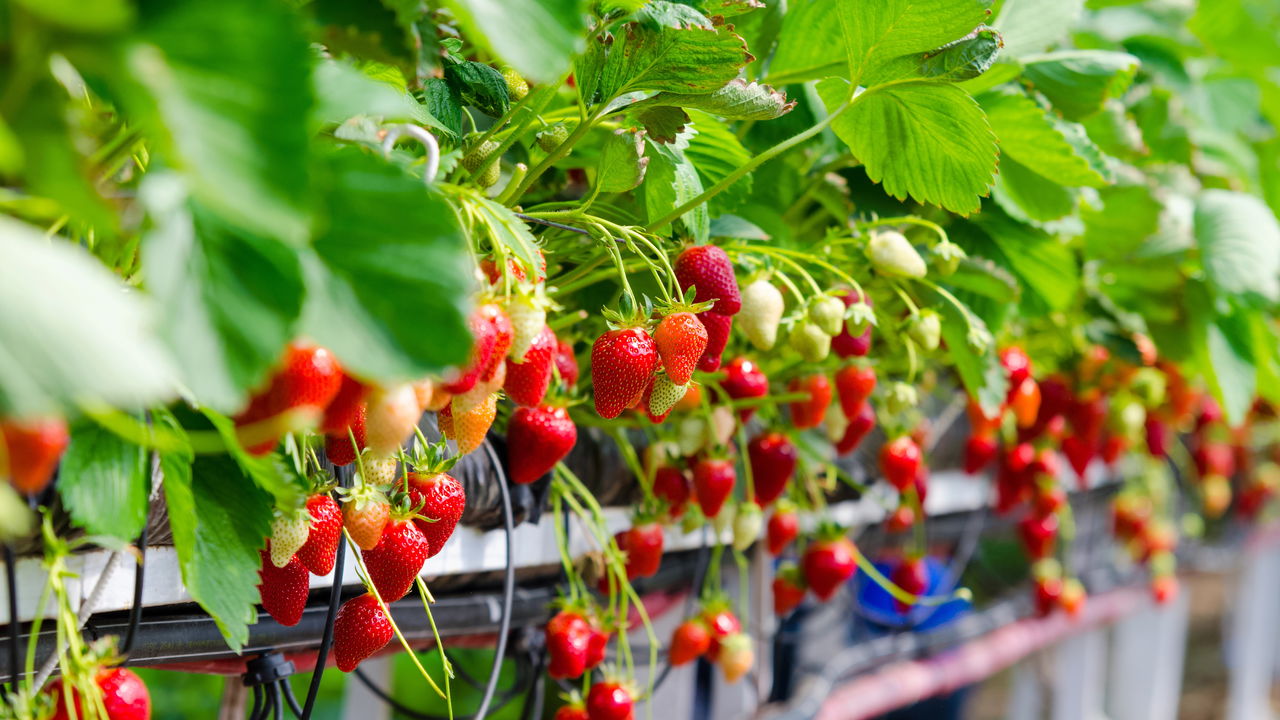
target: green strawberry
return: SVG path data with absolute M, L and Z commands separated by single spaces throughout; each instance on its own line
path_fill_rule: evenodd
M 748 548 L 759 538 L 763 525 L 763 517 L 761 509 L 757 504 L 750 502 L 739 505 L 733 524 L 733 547 L 740 552 L 744 551 Z
M 276 568 L 283 568 L 288 564 L 298 550 L 302 548 L 308 539 L 310 528 L 309 517 L 305 511 L 294 511 L 290 512 L 279 512 L 273 521 L 270 547 L 271 561 Z
M 665 416 L 677 402 L 683 398 L 689 388 L 688 383 L 683 385 L 677 384 L 665 373 L 659 373 L 655 378 L 649 400 L 649 411 L 651 415 L 658 417 Z
M 501 74 L 506 84 L 508 92 L 509 98 L 514 101 L 519 101 L 525 98 L 529 90 L 529 86 L 526 80 L 513 68 L 509 66 L 504 66 L 501 70 Z
M 829 335 L 834 336 L 841 332 L 844 322 L 844 303 L 832 296 L 823 295 L 815 298 L 811 301 L 808 311 L 808 319 Z
M 867 247 L 867 255 L 876 271 L 884 275 L 913 278 L 923 278 L 927 273 L 927 267 L 923 259 L 909 241 L 902 233 L 890 230 L 873 233 Z
M 937 349 L 940 343 L 941 323 L 939 315 L 931 309 L 923 309 L 908 321 L 907 333 L 925 352 L 931 352 Z
M 943 276 L 949 276 L 957 270 L 961 262 L 968 256 L 961 247 L 947 240 L 943 240 L 933 248 L 932 253 L 939 271 Z
M 568 137 L 570 133 L 567 127 L 563 123 L 558 123 L 547 128 L 536 134 L 536 142 L 541 149 L 546 152 L 550 152 L 563 143 Z
M 816 324 L 810 321 L 806 321 L 796 326 L 791 333 L 790 339 L 792 347 L 808 362 L 815 363 L 820 362 L 828 356 L 830 350 L 832 337 Z
M 760 278 L 743 288 L 741 309 L 737 317 L 738 322 L 752 344 L 760 350 L 770 350 L 776 342 L 779 323 L 784 311 L 784 300 L 780 291 L 768 280 Z
M 896 415 L 918 406 L 919 398 L 916 388 L 908 383 L 898 381 L 890 384 L 885 397 L 886 408 L 890 414 Z
M 499 148 L 499 144 L 492 140 L 488 140 L 473 148 L 463 157 L 462 164 L 473 176 L 477 183 L 482 187 L 490 187 L 498 181 L 500 174 L 500 159 L 494 157 L 493 162 L 489 162 L 490 158 Z

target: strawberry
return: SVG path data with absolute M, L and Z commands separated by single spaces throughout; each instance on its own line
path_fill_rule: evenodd
M 781 555 L 788 545 L 792 543 L 798 535 L 799 529 L 799 517 L 792 506 L 780 504 L 771 516 L 766 527 L 766 543 L 769 553 L 775 556 Z
M 786 436 L 777 432 L 767 432 L 753 438 L 748 445 L 748 453 L 752 474 L 755 502 L 762 507 L 767 506 L 783 494 L 794 473 L 798 458 L 796 448 Z
M 308 539 L 310 527 L 309 518 L 305 512 L 289 511 L 291 512 L 278 512 L 272 523 L 271 532 L 270 554 L 272 562 L 277 568 L 281 568 L 288 564 L 298 550 L 302 548 Z
M 665 420 L 667 416 L 688 391 L 689 384 L 675 384 L 667 374 L 659 373 L 654 376 L 650 385 L 647 389 L 642 403 L 644 409 L 650 420 L 656 424 Z
M 697 317 L 706 330 L 708 339 L 706 348 L 696 367 L 705 372 L 713 372 L 719 369 L 723 353 L 727 346 L 733 323 L 733 317 L 712 311 L 699 312 Z
M 502 273 L 494 259 L 489 256 L 480 260 L 479 267 L 486 277 L 490 285 L 498 285 L 502 279 Z M 508 256 L 506 263 L 509 274 L 514 282 L 522 282 L 527 279 L 527 273 L 523 264 Z M 542 257 L 542 266 L 545 272 L 545 257 Z
M 589 720 L 631 720 L 634 716 L 633 710 L 634 706 L 633 694 L 627 687 L 615 682 L 601 682 L 591 686 L 586 701 L 587 713 Z
M 1032 369 L 1031 361 L 1025 351 L 1017 346 L 1010 346 L 1000 351 L 999 360 L 1007 375 L 1009 383 L 1008 395 L 1012 396 L 1020 384 L 1031 375 Z
M 741 307 L 741 297 L 731 260 L 724 250 L 715 245 L 700 245 L 687 247 L 677 259 L 674 269 L 677 280 L 685 291 L 692 286 L 696 288 L 694 302 L 701 303 L 715 300 L 713 311 L 724 316 L 732 316 L 738 313 Z
M 1045 616 L 1049 614 L 1059 605 L 1063 588 L 1063 583 L 1060 577 L 1045 577 L 1036 579 L 1034 595 L 1036 613 L 1041 616 Z
M 378 543 L 373 548 L 362 552 L 369 579 L 384 602 L 393 602 L 405 596 L 413 586 L 415 579 L 430 555 L 429 543 L 413 521 L 403 518 L 393 518 L 386 523 Z
M 921 455 L 920 448 L 910 436 L 902 435 L 888 442 L 881 448 L 880 457 L 880 466 L 885 479 L 900 492 L 913 485 L 921 464 Z
M 823 601 L 829 600 L 843 583 L 851 578 L 856 568 L 854 544 L 847 537 L 839 536 L 831 538 L 819 540 L 809 545 L 802 558 L 803 573 L 808 586 L 812 589 L 816 597 Z
M 593 617 L 588 620 L 589 630 L 587 649 L 585 658 L 586 662 L 585 669 L 589 671 L 602 664 L 605 660 L 607 648 L 611 635 L 603 626 L 597 617 Z
M 414 522 L 426 540 L 429 550 L 427 557 L 433 557 L 440 552 L 453 533 L 465 509 L 466 501 L 465 490 L 460 482 L 446 472 L 409 472 L 408 478 L 411 503 L 419 509 Z
M 706 654 L 710 646 L 711 640 L 711 635 L 705 623 L 699 619 L 695 618 L 683 621 L 676 629 L 673 634 L 668 653 L 669 662 L 673 666 L 679 666 L 684 665 Z
M 1034 559 L 1042 559 L 1050 556 L 1053 552 L 1058 530 L 1058 523 L 1057 516 L 1053 514 L 1043 515 L 1029 514 L 1020 521 L 1018 526 L 1019 534 L 1028 555 Z
M 733 359 L 726 368 L 725 379 L 721 382 L 721 386 L 731 399 L 736 400 L 763 397 L 768 394 L 769 387 L 767 378 L 756 363 L 744 357 L 740 356 Z M 755 407 L 740 409 L 739 414 L 743 421 L 749 420 L 755 411 Z
M 1157 458 L 1163 458 L 1167 456 L 1170 435 L 1168 426 L 1153 414 L 1147 417 L 1144 427 L 1146 445 L 1150 455 Z
M 664 535 L 661 526 L 654 522 L 646 522 L 615 534 L 615 540 L 620 550 L 626 554 L 626 573 L 629 580 L 639 577 L 651 577 L 658 571 L 662 558 L 664 543 Z
M 894 600 L 895 609 L 900 613 L 906 613 L 918 602 L 918 598 L 926 593 L 928 589 L 929 579 L 927 565 L 922 557 L 908 557 L 898 564 L 890 578 L 894 585 L 917 598 L 915 601 L 908 603 L 896 598 Z
M 922 309 L 909 319 L 906 330 L 909 337 L 926 353 L 934 352 L 940 346 L 941 338 L 941 320 L 939 314 L 931 309 Z
M 849 364 L 837 371 L 834 378 L 842 410 L 846 418 L 852 419 L 857 415 L 870 396 L 876 386 L 877 378 L 874 368 L 865 365 Z
M 794 378 L 787 387 L 790 393 L 807 393 L 808 399 L 789 402 L 793 427 L 800 429 L 814 428 L 822 423 L 831 400 L 832 390 L 829 380 L 824 374 L 814 373 L 801 378 Z
M 561 706 L 553 716 L 553 720 L 590 720 L 584 705 L 579 701 L 578 703 Z M 539 134 L 539 141 L 541 146 L 541 140 L 542 134 Z
M 396 457 L 386 458 L 364 458 L 361 463 L 362 467 L 361 471 L 363 480 L 368 484 L 380 487 L 386 487 L 397 483 L 400 477 L 398 470 L 398 461 Z
M 506 313 L 510 320 L 512 336 L 507 360 L 519 363 L 524 361 L 526 354 L 546 325 L 546 311 L 541 301 L 534 297 L 525 294 L 521 294 L 509 299 L 506 308 Z
M 465 455 L 479 448 L 483 442 L 496 416 L 497 393 L 489 395 L 481 404 L 465 414 L 460 414 L 455 411 L 451 413 L 451 437 L 456 441 L 459 455 Z
M 896 534 L 904 532 L 912 527 L 915 522 L 915 513 L 913 509 L 910 505 L 904 503 L 895 508 L 886 521 L 886 531 L 890 534 Z
M 1097 451 L 1097 444 L 1095 440 L 1091 440 L 1081 436 L 1072 434 L 1062 440 L 1061 449 L 1078 478 L 1080 486 L 1084 486 L 1086 472 Z
M 864 403 L 857 414 L 850 419 L 842 437 L 836 444 L 837 455 L 845 455 L 854 450 L 875 426 L 876 422 L 875 412 L 869 403 Z
M 527 81 L 511 66 L 503 66 L 500 71 L 506 86 L 509 98 L 517 102 L 524 99 L 527 95 L 529 91 L 529 86 Z
M 851 318 L 845 322 L 844 327 L 832 338 L 831 347 L 840 358 L 863 357 L 867 355 L 870 349 L 872 328 L 870 323 L 863 325 Z M 845 289 L 836 297 L 848 308 L 859 302 L 868 306 L 868 312 L 871 304 L 870 298 L 849 289 Z
M 685 506 L 691 492 L 690 482 L 686 473 L 678 468 L 668 466 L 658 467 L 654 475 L 653 492 L 657 498 L 666 502 L 672 517 L 678 517 L 683 514 Z
M 474 310 L 468 318 L 468 326 L 471 333 L 473 342 L 470 356 L 466 365 L 452 374 L 443 386 L 444 391 L 454 394 L 465 392 L 473 387 L 482 373 L 489 365 L 494 354 L 495 346 L 498 342 L 499 329 L 492 320 L 492 311 L 487 310 L 482 306 Z
M 286 350 L 280 369 L 271 377 L 266 388 L 252 398 L 247 408 L 235 418 L 237 427 L 241 431 L 241 441 L 251 453 L 259 455 L 268 453 L 276 444 L 282 431 L 287 431 L 288 427 L 276 427 L 270 422 L 285 413 L 300 411 L 317 416 L 321 415 L 340 390 L 343 375 L 336 359 L 328 350 L 304 343 L 292 343 Z
M 1129 442 L 1125 436 L 1107 434 L 1104 438 L 1101 450 L 1100 455 L 1106 465 L 1110 468 L 1117 462 L 1122 454 L 1127 450 Z
M 831 336 L 835 336 L 841 332 L 845 324 L 844 311 L 846 307 L 841 299 L 828 295 L 821 295 L 812 299 L 807 310 L 807 316 L 810 322 L 816 325 L 825 333 Z
M 751 283 L 742 291 L 741 308 L 737 318 L 748 339 L 759 350 L 770 350 L 776 343 L 779 324 L 784 311 L 784 300 L 780 290 L 766 279 L 760 278 Z
M 1170 574 L 1158 576 L 1152 580 L 1152 591 L 1155 602 L 1160 605 L 1166 604 L 1177 597 L 1179 586 L 1177 576 Z
M 362 483 L 348 493 L 343 506 L 343 523 L 353 542 L 361 549 L 370 550 L 378 544 L 388 520 L 390 510 L 385 496 L 373 486 Z
M 555 366 L 561 378 L 567 387 L 575 387 L 579 377 L 579 367 L 573 350 L 572 343 L 566 340 L 559 340 L 554 357 Z
M 387 645 L 395 635 L 386 610 L 370 592 L 345 602 L 338 611 L 333 628 L 333 652 L 337 667 L 344 672 L 350 672 L 364 660 Z
M 102 708 L 105 712 L 104 720 L 151 720 L 151 699 L 144 681 L 132 670 L 120 668 L 100 669 L 93 678 L 102 696 Z M 68 720 L 73 716 L 67 707 L 62 678 L 52 681 L 46 693 L 54 699 L 55 709 L 51 720 Z M 73 699 L 74 717 L 81 719 L 98 716 L 87 714 L 83 708 L 79 692 L 73 688 L 70 693 Z
M 741 624 L 737 617 L 728 609 L 727 605 L 717 603 L 703 610 L 702 617 L 710 632 L 711 640 L 707 653 L 708 658 L 714 662 L 718 660 L 721 648 L 721 641 L 741 632 Z
M 379 388 L 372 391 L 369 396 L 365 425 L 365 441 L 376 457 L 386 457 L 396 453 L 411 434 L 422 413 L 412 386 L 407 383 L 386 389 Z
M 874 268 L 878 273 L 892 277 L 923 278 L 927 273 L 926 263 L 908 239 L 900 232 L 888 230 L 873 233 L 867 245 L 866 253 Z
M 653 339 L 664 369 L 675 385 L 683 385 L 690 382 L 694 369 L 708 347 L 708 331 L 693 313 L 684 311 L 670 313 L 661 319 L 653 334 Z
M 1229 477 L 1235 473 L 1236 466 L 1234 454 L 1230 446 L 1221 442 L 1206 441 L 1199 444 L 1192 452 L 1192 458 L 1199 475 L 1218 475 Z
M 1008 403 L 1017 422 L 1018 428 L 1030 428 L 1036 423 L 1042 399 L 1040 388 L 1035 379 L 1027 376 L 1010 392 Z
M 1070 617 L 1075 618 L 1079 616 L 1083 609 L 1087 599 L 1087 595 L 1084 586 L 1078 579 L 1071 578 L 1064 581 L 1059 600 L 1060 605 Z
M 357 407 L 356 412 L 348 426 L 350 433 L 345 429 L 340 433 L 329 434 L 325 436 L 325 449 L 326 455 L 330 462 L 337 466 L 344 466 L 354 461 L 358 453 L 356 449 L 363 450 L 367 445 L 366 429 L 367 409 L 366 403 L 361 402 Z M 354 435 L 355 445 L 351 443 Z
M 365 384 L 344 372 L 337 392 L 326 408 L 318 430 L 327 435 L 338 435 L 346 437 L 348 428 L 358 422 L 363 422 L 365 399 L 369 389 Z
M 964 454 L 964 471 L 968 474 L 973 475 L 978 473 L 989 464 L 996 454 L 999 446 L 994 436 L 973 435 L 967 439 Z
M 59 418 L 39 421 L 21 422 L 10 420 L 0 422 L 0 476 L 7 473 L 14 488 L 26 495 L 36 495 L 49 484 L 61 456 L 69 442 L 69 432 L 65 422 Z
M 517 484 L 530 484 L 547 473 L 573 449 L 577 439 L 577 429 L 564 407 L 541 406 L 534 408 L 520 407 L 513 412 L 508 427 L 507 439 L 508 463 L 511 481 Z
M 819 363 L 826 359 L 830 351 L 832 338 L 818 325 L 810 321 L 805 321 L 795 326 L 789 338 L 792 349 L 796 350 L 803 359 L 809 363 Z
M 511 358 L 506 359 L 506 378 L 503 386 L 508 396 L 518 405 L 535 406 L 542 402 L 550 386 L 554 357 L 557 352 L 557 339 L 549 326 L 543 325 L 540 331 L 532 340 L 522 359 L 518 362 Z
M 717 663 L 721 670 L 727 683 L 734 683 L 747 673 L 754 663 L 754 655 L 750 638 L 742 633 L 737 633 L 722 640 Z
M 344 518 L 340 506 L 327 493 L 318 493 L 308 499 L 306 506 L 310 519 L 310 528 L 306 542 L 297 552 L 297 558 L 311 573 L 321 576 L 327 575 L 333 571 Z
M 763 522 L 763 514 L 759 506 L 753 503 L 741 503 L 733 514 L 733 531 L 732 544 L 735 550 L 743 553 L 760 538 Z
M 731 492 L 736 481 L 736 474 L 733 462 L 722 458 L 702 458 L 693 466 L 693 484 L 700 508 L 706 517 L 713 518 L 717 516 Z
M 795 564 L 788 563 L 779 568 L 772 583 L 773 602 L 775 614 L 780 617 L 785 616 L 801 604 L 807 592 L 803 576 Z
M 307 569 L 296 556 L 291 556 L 286 564 L 279 567 L 274 564 L 268 551 L 260 551 L 262 563 L 259 573 L 260 583 L 258 587 L 263 608 L 274 619 L 279 623 L 286 626 L 294 626 L 299 622 L 307 603 L 310 581 L 310 575 Z
M 634 327 L 618 330 L 611 330 L 599 336 L 593 345 L 591 357 L 592 379 L 595 409 L 600 416 L 607 419 L 615 418 L 625 409 L 634 405 L 641 397 L 649 380 L 657 368 L 659 360 L 655 342 L 643 328 Z
M 470 173 L 477 184 L 482 188 L 487 188 L 497 183 L 500 177 L 500 158 L 493 156 L 500 147 L 499 143 L 493 140 L 486 140 L 475 146 L 462 157 L 461 164 Z
M 545 629 L 545 642 L 548 654 L 548 674 L 554 679 L 569 679 L 581 676 L 586 671 L 588 643 L 592 632 L 590 626 L 581 614 L 566 608 L 555 615 L 548 623 Z

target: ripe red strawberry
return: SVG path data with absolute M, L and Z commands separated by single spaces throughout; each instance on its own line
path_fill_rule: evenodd
M 871 346 L 872 328 L 869 324 L 857 335 L 851 334 L 849 325 L 846 321 L 840 332 L 831 339 L 831 348 L 840 358 L 845 359 L 853 357 L 865 357 L 869 352 Z M 846 290 L 841 294 L 835 296 L 843 302 L 846 308 L 850 307 L 860 298 L 854 290 Z M 870 297 L 862 299 L 867 305 L 871 305 Z
M 740 356 L 733 359 L 726 368 L 725 379 L 721 382 L 721 386 L 731 399 L 735 400 L 762 397 L 768 394 L 769 387 L 767 378 L 756 363 L 744 357 Z M 751 407 L 740 410 L 739 414 L 743 421 L 749 420 L 757 408 Z
M 387 645 L 394 636 L 394 632 L 386 612 L 375 597 L 370 592 L 345 602 L 338 611 L 333 628 L 333 653 L 337 667 L 344 672 L 350 672 L 364 660 Z
M 416 507 L 420 506 L 418 515 L 436 520 L 432 522 L 416 517 L 414 521 L 429 546 L 428 559 L 438 554 L 452 535 L 465 509 L 466 501 L 465 490 L 460 482 L 447 473 L 409 472 L 408 478 L 411 503 Z
M 999 359 L 1007 374 L 1009 382 L 1009 396 L 1013 394 L 1024 379 L 1030 377 L 1032 370 L 1031 361 L 1023 349 L 1017 346 L 1010 346 L 999 352 Z
M 843 413 L 847 418 L 852 419 L 857 415 L 875 388 L 877 381 L 875 369 L 866 365 L 851 364 L 843 367 L 835 373 L 835 383 Z
M 611 330 L 599 336 L 593 345 L 591 357 L 592 381 L 594 392 L 594 405 L 598 414 L 607 419 L 615 418 L 625 409 L 634 405 L 641 397 L 659 362 L 656 345 L 645 329 L 633 327 L 619 330 Z
M 723 315 L 712 310 L 698 313 L 697 317 L 706 330 L 708 339 L 706 347 L 697 365 L 698 369 L 707 372 L 713 372 L 719 369 L 724 351 L 727 346 L 733 323 L 733 317 L 729 315 Z
M 577 383 L 579 376 L 579 367 L 573 350 L 572 343 L 566 340 L 559 340 L 554 358 L 556 369 L 567 387 L 574 387 Z
M 927 566 L 925 560 L 921 557 L 907 557 L 893 570 L 890 580 L 901 589 L 914 596 L 922 596 L 927 592 L 929 581 Z M 911 609 L 916 603 L 906 603 L 895 597 L 894 602 L 895 609 L 900 613 L 904 613 Z
M 561 706 L 553 716 L 553 720 L 590 720 L 584 705 L 579 702 L 578 703 Z
M 357 446 L 361 451 L 367 446 L 366 429 L 367 405 L 362 402 L 357 405 L 356 412 L 348 426 L 350 433 L 345 428 L 342 432 L 325 435 L 325 449 L 326 455 L 330 462 L 337 466 L 344 466 L 354 461 L 357 455 Z M 352 435 L 356 444 L 352 445 Z
M 1028 376 L 1021 381 L 1017 387 L 1013 389 L 1009 396 L 1008 404 L 1017 422 L 1019 428 L 1029 428 L 1036 424 L 1042 399 L 1040 388 L 1035 379 Z
M 1044 616 L 1050 613 L 1059 605 L 1063 589 L 1063 583 L 1060 577 L 1050 576 L 1036 579 L 1034 594 L 1037 615 Z
M 363 552 L 363 556 L 370 580 L 384 602 L 393 602 L 405 596 L 414 585 L 414 580 L 431 554 L 428 542 L 414 522 L 408 519 L 393 518 L 386 524 L 379 542 L 374 548 Z
M 309 498 L 306 507 L 311 518 L 309 534 L 305 543 L 296 553 L 297 558 L 311 573 L 321 576 L 329 574 L 334 568 L 337 549 L 343 525 L 343 518 L 341 508 L 328 494 L 318 493 Z
M 120 668 L 98 670 L 94 680 L 101 692 L 105 720 L 151 720 L 151 700 L 147 687 L 141 678 L 131 670 Z M 55 710 L 51 720 L 68 720 L 72 715 L 67 707 L 62 679 L 58 678 L 52 682 L 46 692 L 54 699 Z M 90 717 L 83 709 L 79 692 L 74 689 L 70 692 L 75 717 L 82 719 Z
M 856 550 L 853 544 L 848 538 L 841 536 L 836 538 L 820 540 L 809 545 L 802 558 L 803 574 L 808 585 L 820 600 L 827 601 L 832 597 L 842 584 L 851 578 L 856 568 L 855 554 Z
M 880 463 L 882 472 L 888 482 L 900 492 L 913 485 L 919 470 L 921 462 L 921 455 L 920 448 L 910 436 L 904 435 L 893 439 L 883 446 L 880 453 Z
M 775 614 L 781 617 L 788 614 L 802 603 L 807 591 L 803 576 L 794 564 L 787 564 L 779 568 L 772 583 L 773 602 Z
M 1018 530 L 1024 546 L 1029 557 L 1036 559 L 1048 557 L 1053 552 L 1058 530 L 1058 520 L 1055 514 L 1041 515 L 1032 513 L 1024 517 L 1019 523 Z
M 1097 451 L 1097 442 L 1078 435 L 1069 435 L 1061 442 L 1061 449 L 1078 478 L 1080 484 L 1083 488 L 1085 481 L 1085 474 Z
M 544 325 L 532 342 L 522 361 L 518 363 L 511 358 L 506 359 L 506 374 L 504 389 L 513 402 L 520 405 L 535 406 L 542 402 L 550 385 L 554 357 L 557 352 L 557 339 L 549 326 Z
M 720 458 L 701 458 L 693 467 L 693 484 L 700 508 L 706 517 L 713 518 L 717 516 L 733 489 L 736 479 L 736 472 L 732 460 Z
M 536 408 L 519 407 L 512 415 L 508 426 L 507 443 L 509 474 L 512 482 L 519 484 L 532 483 L 547 473 L 573 449 L 577 438 L 577 429 L 564 407 L 541 406 Z
M 991 462 L 998 450 L 998 445 L 996 437 L 975 435 L 968 438 L 965 445 L 964 466 L 965 472 L 970 475 L 977 474 Z
M 323 417 L 318 429 L 321 433 L 346 436 L 348 427 L 357 422 L 358 416 L 362 421 L 364 402 L 369 388 L 365 384 L 344 372 L 337 392 L 324 411 Z
M 548 674 L 554 679 L 570 679 L 580 677 L 586 669 L 588 645 L 592 632 L 591 627 L 582 615 L 575 611 L 566 609 L 559 612 L 548 623 L 545 629 L 545 642 L 548 653 Z
M 272 562 L 268 550 L 260 551 L 262 562 L 259 572 L 260 582 L 258 587 L 263 608 L 274 619 L 284 626 L 292 626 L 298 623 L 306 606 L 309 592 L 310 574 L 295 554 L 284 567 L 278 567 Z
M 603 626 L 597 617 L 592 616 L 588 621 L 589 631 L 587 649 L 585 658 L 586 662 L 585 669 L 589 671 L 604 663 L 607 648 L 611 635 Z
M 348 495 L 343 506 L 343 523 L 353 542 L 361 549 L 369 550 L 376 546 L 381 538 L 383 530 L 388 521 L 390 510 L 385 496 L 370 485 L 360 485 Z
M 1068 407 L 1066 415 L 1076 435 L 1094 442 L 1100 437 L 1107 415 L 1107 408 L 1105 399 L 1100 395 L 1090 395 L 1075 398 Z
M 689 478 L 685 472 L 677 468 L 669 466 L 658 467 L 654 477 L 653 488 L 654 495 L 667 503 L 672 517 L 678 517 L 683 514 L 685 506 L 691 492 L 691 488 Z
M 794 473 L 798 458 L 797 449 L 786 436 L 777 432 L 767 432 L 753 438 L 748 445 L 748 452 L 751 469 L 756 504 L 762 507 L 766 507 L 783 494 Z
M 864 403 L 857 414 L 849 420 L 842 437 L 836 444 L 837 455 L 845 455 L 854 450 L 875 426 L 876 422 L 875 412 L 869 403 Z
M 707 653 L 708 658 L 715 663 L 719 658 L 722 640 L 733 636 L 741 632 L 741 624 L 738 619 L 726 605 L 714 604 L 703 611 L 702 618 L 710 631 L 711 641 Z
M 1150 413 L 1145 421 L 1145 438 L 1148 451 L 1153 457 L 1162 458 L 1166 457 L 1170 436 L 1168 428 L 1164 421 Z
M 281 366 L 269 380 L 267 387 L 253 397 L 246 409 L 235 418 L 237 427 L 243 429 L 242 440 L 249 452 L 259 455 L 268 453 L 274 448 L 280 436 L 288 427 L 274 427 L 270 421 L 289 411 L 304 411 L 319 416 L 335 397 L 341 388 L 343 374 L 335 357 L 326 349 L 303 343 L 292 343 L 286 350 Z
M 450 415 L 451 436 L 457 444 L 459 456 L 469 454 L 481 446 L 496 416 L 497 393 L 489 395 L 481 404 L 466 413 L 459 413 L 455 408 Z M 443 433 L 443 415 L 441 415 Z
M 915 513 L 913 509 L 910 505 L 903 503 L 898 506 L 890 515 L 886 522 L 886 531 L 891 534 L 896 534 L 904 532 L 912 527 L 915 522 Z
M 662 558 L 664 539 L 662 527 L 657 522 L 646 522 L 617 533 L 615 539 L 619 547 L 626 555 L 626 571 L 628 579 L 634 579 L 638 577 L 651 577 L 658 571 Z
M 57 419 L 30 422 L 6 421 L 0 423 L 0 439 L 4 442 L 0 454 L 0 476 L 6 475 L 6 458 L 7 462 L 7 473 L 14 488 L 26 495 L 33 495 L 40 492 L 49 484 L 61 456 L 69 442 L 69 433 L 65 421 Z
M 685 385 L 692 378 L 692 374 L 708 345 L 708 331 L 694 314 L 689 312 L 676 312 L 663 317 L 652 335 L 663 367 L 674 384 Z
M 789 383 L 788 390 L 792 393 L 808 393 L 807 399 L 789 403 L 792 423 L 798 430 L 816 427 L 822 423 L 831 400 L 832 392 L 831 384 L 824 374 L 814 373 L 801 378 L 795 378 Z
M 699 303 L 716 300 L 712 310 L 724 316 L 733 316 L 741 309 L 741 297 L 732 263 L 724 250 L 714 245 L 700 245 L 687 247 L 676 260 L 674 270 L 681 287 L 686 290 L 693 285 L 696 289 L 694 302 Z
M 769 553 L 775 556 L 781 555 L 784 550 L 799 534 L 799 518 L 794 509 L 788 505 L 784 507 L 780 505 L 771 516 L 766 527 L 766 543 Z
M 634 703 L 632 692 L 621 684 L 614 682 L 602 682 L 591 685 L 586 702 L 587 712 L 589 720 L 632 720 Z
M 474 310 L 468 318 L 468 325 L 473 341 L 471 352 L 466 365 L 454 372 L 444 385 L 444 390 L 453 394 L 463 393 L 471 389 L 479 379 L 482 373 L 488 368 L 495 353 L 495 346 L 499 341 L 499 328 L 493 320 L 493 312 L 482 306 Z
M 706 625 L 700 618 L 687 619 L 677 627 L 673 634 L 669 649 L 668 656 L 669 661 L 672 666 L 679 666 L 684 665 L 706 654 L 710 646 L 711 640 L 711 635 Z

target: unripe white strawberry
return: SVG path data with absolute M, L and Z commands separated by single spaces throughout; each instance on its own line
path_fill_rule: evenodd
M 309 536 L 310 524 L 305 512 L 298 512 L 278 513 L 272 523 L 272 528 L 270 548 L 271 562 L 276 568 L 282 568 L 288 565 L 295 553 L 304 546 Z
M 733 547 L 740 552 L 744 551 L 748 548 L 759 538 L 763 525 L 763 517 L 759 506 L 754 503 L 748 502 L 740 505 L 734 518 L 733 529 Z
M 825 434 L 828 440 L 833 443 L 838 442 L 844 435 L 849 423 L 848 419 L 843 412 L 829 412 L 825 414 L 824 424 Z
M 826 358 L 830 351 L 832 336 L 827 333 L 815 323 L 806 321 L 799 324 L 793 329 L 790 339 L 792 347 L 808 362 L 813 363 L 820 362 Z
M 926 352 L 931 352 L 937 349 L 940 344 L 941 323 L 939 315 L 931 309 L 924 309 L 910 319 L 907 329 L 908 335 Z
M 810 304 L 808 311 L 808 319 L 829 335 L 834 336 L 840 333 L 844 324 L 844 303 L 837 298 L 830 296 L 824 295 L 816 298 Z
M 492 374 L 487 378 L 482 378 L 469 390 L 452 398 L 452 411 L 455 417 L 464 416 L 487 401 L 488 397 L 504 386 L 506 377 L 506 362 L 498 362 L 493 368 Z
M 899 277 L 922 278 L 927 274 L 927 265 L 922 257 L 902 233 L 890 230 L 873 233 L 867 247 L 867 254 L 874 268 L 882 274 Z
M 737 513 L 738 507 L 731 503 L 726 503 L 712 520 L 712 525 L 717 537 L 721 537 L 733 528 Z
M 744 331 L 752 345 L 761 350 L 770 350 L 776 342 L 779 323 L 784 311 L 784 300 L 780 291 L 771 283 L 762 277 L 749 284 L 742 292 L 741 309 L 736 318 L 739 325 Z
M 394 484 L 399 479 L 398 462 L 395 457 L 366 457 L 361 460 L 363 471 L 362 478 L 366 484 L 380 487 Z
M 374 457 L 384 457 L 392 455 L 399 449 L 412 432 L 422 414 L 414 388 L 410 383 L 386 389 L 375 389 L 369 396 L 366 418 L 366 443 Z
M 683 398 L 688 389 L 688 384 L 681 385 L 673 382 L 668 375 L 662 373 L 655 376 L 653 389 L 650 395 L 649 406 L 649 412 L 655 416 L 665 416 L 675 404 Z
M 546 310 L 536 298 L 522 294 L 511 298 L 506 307 L 506 311 L 512 325 L 512 340 L 509 351 L 509 357 L 517 364 L 522 363 L 526 354 L 546 323 Z

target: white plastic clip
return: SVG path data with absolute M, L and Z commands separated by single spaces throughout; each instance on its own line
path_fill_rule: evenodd
M 397 140 L 402 136 L 407 135 L 421 142 L 426 150 L 426 165 L 424 175 L 424 179 L 427 184 L 434 183 L 439 167 L 439 146 L 433 135 L 422 127 L 410 124 L 398 124 L 390 127 L 382 143 L 382 149 L 385 155 L 389 155 L 392 148 Z

